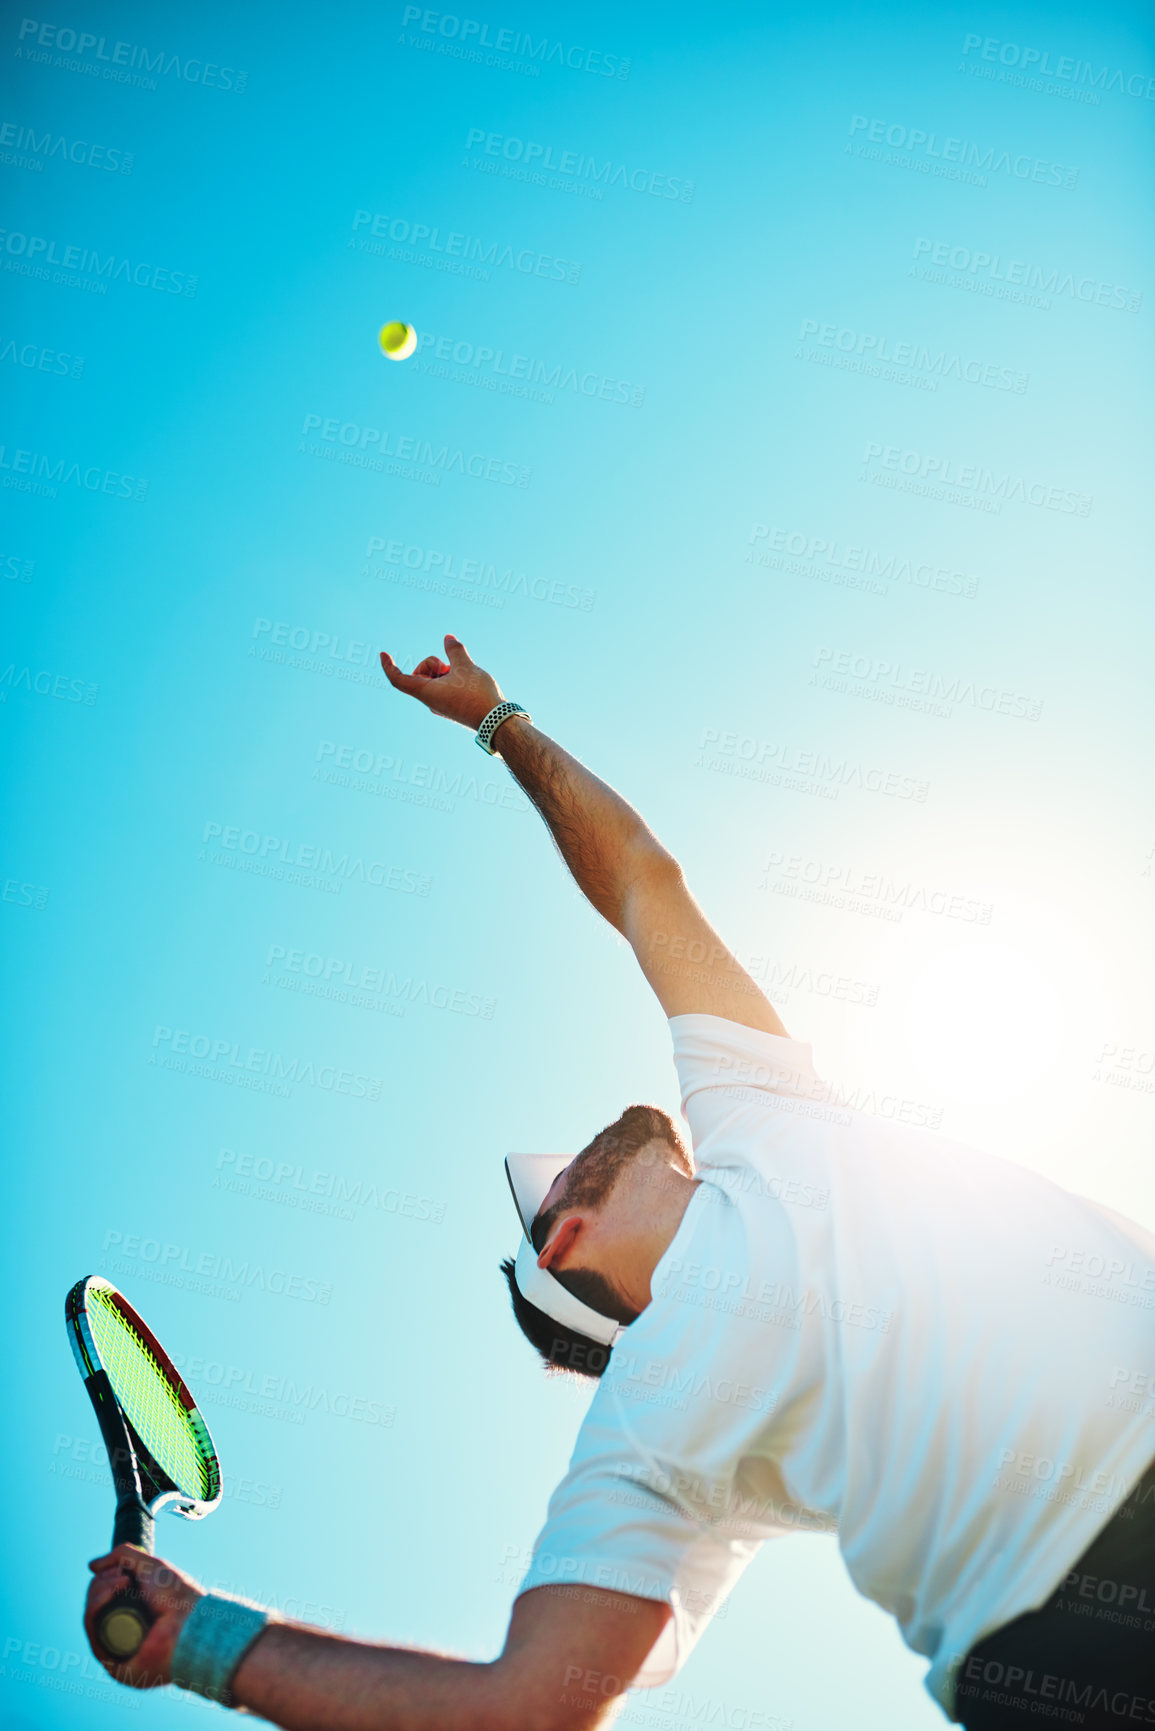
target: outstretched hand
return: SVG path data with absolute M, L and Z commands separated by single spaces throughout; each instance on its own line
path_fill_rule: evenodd
M 443 638 L 448 662 L 436 656 L 428 656 L 409 675 L 403 672 L 385 650 L 380 653 L 381 665 L 392 687 L 415 698 L 433 712 L 476 730 L 489 711 L 504 699 L 496 680 L 472 661 L 463 644 L 454 636 L 448 634 Z
M 142 1690 L 169 1683 L 171 1660 L 182 1626 L 203 1592 L 197 1583 L 167 1562 L 132 1545 L 123 1544 L 89 1564 L 94 1577 L 87 1595 L 84 1624 L 92 1650 L 107 1672 L 118 1681 Z M 128 1661 L 115 1661 L 100 1647 L 96 1624 L 101 1610 L 123 1589 L 135 1586 L 155 1618 L 138 1652 Z

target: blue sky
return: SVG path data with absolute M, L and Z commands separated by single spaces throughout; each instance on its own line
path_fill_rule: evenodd
M 378 648 L 411 665 L 452 630 L 541 725 L 626 793 L 683 861 L 701 902 L 829 1074 L 881 1112 L 935 1123 L 1149 1221 L 1152 1068 L 1148 627 L 1152 41 L 1145 7 L 529 7 L 465 13 L 117 5 L 4 24 L 3 530 L 0 719 L 6 762 L 3 872 L 10 1254 L 25 1305 L 11 1378 L 15 1556 L 5 1612 L 5 1720 L 28 1731 L 121 1724 L 126 1703 L 79 1658 L 83 1562 L 104 1546 L 112 1517 L 94 1430 L 60 1327 L 63 1295 L 80 1273 L 104 1271 L 137 1302 L 201 1393 L 232 1490 L 208 1527 L 163 1522 L 163 1549 L 199 1577 L 346 1630 L 489 1656 L 583 1408 L 579 1390 L 545 1382 L 511 1323 L 495 1264 L 516 1242 L 500 1161 L 508 1149 L 577 1148 L 633 1099 L 677 1107 L 666 1029 L 626 950 L 583 904 L 500 763 L 383 685 Z M 941 1721 L 890 1622 L 852 1592 L 830 1541 L 802 1535 L 766 1549 L 670 1693 L 628 1707 L 624 1723 L 683 1725 L 705 1701 L 737 1723 L 914 1731 Z M 423 338 L 411 361 L 386 362 L 375 332 L 399 317 Z M 208 1707 L 154 1697 L 133 1705 L 142 1728 Z

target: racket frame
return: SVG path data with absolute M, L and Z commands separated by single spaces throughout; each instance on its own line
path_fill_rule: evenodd
M 116 1501 L 112 1547 L 127 1543 L 153 1554 L 155 1514 L 166 1505 L 184 1518 L 199 1519 L 213 1510 L 220 1501 L 222 1489 L 220 1468 L 211 1436 L 183 1379 L 148 1326 L 112 1283 L 95 1274 L 78 1281 L 66 1296 L 66 1322 L 70 1344 L 96 1416 L 106 1448 Z M 210 1496 L 196 1498 L 178 1486 L 153 1455 L 123 1409 L 98 1350 L 87 1312 L 88 1294 L 99 1289 L 146 1346 L 174 1390 L 192 1430 L 209 1482 Z M 97 1621 L 97 1636 L 106 1652 L 120 1660 L 130 1659 L 142 1644 L 156 1616 L 133 1581 L 104 1606 Z
M 136 1524 L 142 1537 L 114 1536 L 114 1543 L 130 1542 L 152 1551 L 152 1519 L 165 1506 L 186 1519 L 200 1519 L 218 1507 L 222 1492 L 220 1467 L 210 1433 L 184 1381 L 152 1331 L 115 1286 L 101 1276 L 91 1275 L 75 1283 L 66 1300 L 66 1318 L 72 1351 L 93 1406 L 109 1458 L 117 1504 L 116 1528 Z M 94 1288 L 111 1296 L 115 1307 L 142 1340 L 177 1394 L 208 1470 L 211 1495 L 197 1498 L 178 1486 L 152 1454 L 122 1408 L 101 1359 L 87 1316 L 87 1295 Z

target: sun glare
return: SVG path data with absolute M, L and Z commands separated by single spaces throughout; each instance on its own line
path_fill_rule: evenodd
M 1064 1003 L 1058 982 L 1031 957 L 1007 945 L 971 943 L 941 952 L 914 977 L 906 1007 L 904 1033 L 908 1052 L 931 1086 L 944 1096 L 971 1103 L 1008 1103 L 1028 1093 L 1058 1060 L 1065 1027 Z

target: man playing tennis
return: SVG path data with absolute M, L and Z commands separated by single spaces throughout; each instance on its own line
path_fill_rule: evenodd
M 1140 1227 L 1011 1164 L 835 1104 L 798 1043 L 698 909 L 675 862 L 629 804 L 533 725 L 451 636 L 409 675 L 381 655 L 388 681 L 438 714 L 478 730 L 536 804 L 576 882 L 597 911 L 627 939 L 670 1024 L 693 1160 L 671 1118 L 653 1106 L 631 1106 L 572 1160 L 512 1155 L 507 1168 L 525 1231 L 516 1262 L 504 1265 L 519 1323 L 548 1364 L 601 1378 L 516 1601 L 503 1654 L 487 1665 L 359 1642 L 284 1622 L 200 1587 L 161 1561 L 124 1546 L 94 1563 L 86 1626 L 132 1575 L 157 1618 L 134 1661 L 108 1669 L 129 1685 L 175 1681 L 296 1731 L 571 1731 L 606 1723 L 625 1687 L 668 1681 L 763 1539 L 802 1528 L 834 1531 L 855 1586 L 895 1616 L 908 1645 L 931 1661 L 926 1684 L 945 1712 L 975 1731 L 1056 1721 L 1094 1728 L 1155 1723 L 1155 1431 L 1147 1392 L 1155 1366 L 1155 1240 Z

